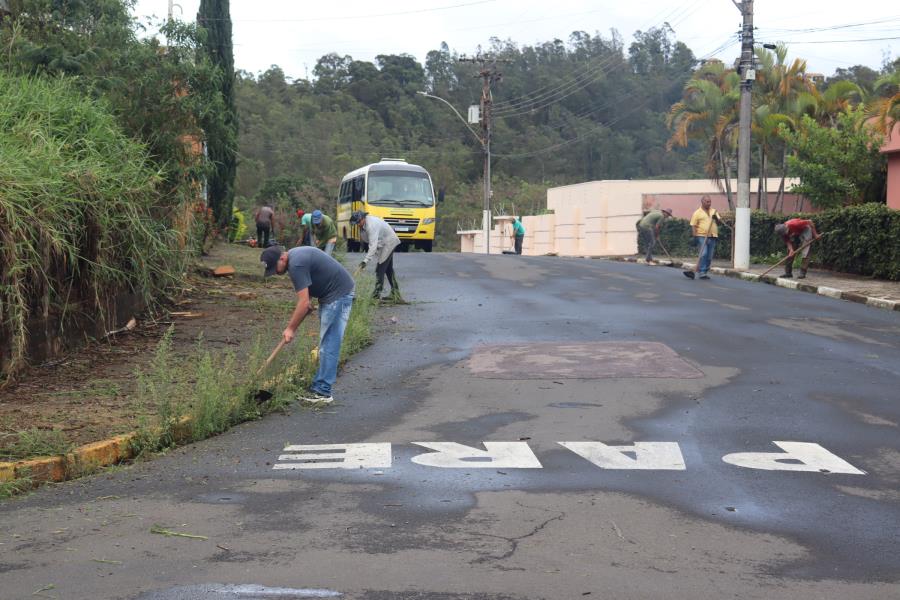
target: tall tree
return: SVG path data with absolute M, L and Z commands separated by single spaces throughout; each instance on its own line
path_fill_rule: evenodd
M 205 132 L 209 159 L 211 163 L 210 173 L 207 179 L 208 187 L 208 201 L 218 222 L 224 224 L 231 218 L 237 162 L 236 154 L 238 125 L 234 93 L 235 79 L 231 20 L 229 0 L 201 0 L 197 18 L 198 26 L 204 29 L 206 34 L 202 44 L 203 50 L 209 55 L 211 62 L 219 68 L 220 82 L 219 86 L 225 107 L 224 115 L 205 114 L 201 124 Z

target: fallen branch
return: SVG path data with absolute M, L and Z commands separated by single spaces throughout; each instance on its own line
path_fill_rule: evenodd
M 206 540 L 210 539 L 206 536 L 190 534 L 172 531 L 159 525 L 154 525 L 150 530 L 151 533 L 163 535 L 169 537 L 180 537 L 192 539 Z

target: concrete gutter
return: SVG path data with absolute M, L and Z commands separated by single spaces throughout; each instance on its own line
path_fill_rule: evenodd
M 837 288 L 823 285 L 819 286 L 809 283 L 805 280 L 787 279 L 771 274 L 763 276 L 757 274 L 719 267 L 710 267 L 710 273 L 726 276 L 747 281 L 758 281 L 779 287 L 806 292 L 867 305 L 872 307 L 900 312 L 900 302 L 883 298 L 867 296 L 853 292 L 844 291 Z M 682 269 L 693 269 L 696 264 L 675 260 L 659 260 L 653 265 L 672 267 Z M 624 257 L 611 257 L 610 260 L 643 264 L 647 264 L 644 258 Z
M 132 442 L 138 433 L 129 433 L 81 446 L 66 454 L 31 459 L 13 462 L 0 462 L 0 483 L 12 481 L 19 479 L 28 480 L 36 487 L 42 483 L 63 481 L 80 477 L 107 466 L 115 465 L 134 458 L 135 452 Z M 192 418 L 187 416 L 180 419 L 173 430 L 176 443 L 183 443 L 190 440 Z

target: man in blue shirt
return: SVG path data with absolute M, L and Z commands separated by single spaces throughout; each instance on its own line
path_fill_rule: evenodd
M 295 247 L 286 252 L 279 246 L 273 246 L 262 252 L 261 260 L 265 265 L 265 276 L 288 273 L 297 295 L 297 302 L 289 322 L 282 335 L 286 344 L 293 340 L 296 330 L 311 310 L 310 297 L 319 299 L 320 337 L 318 354 L 319 366 L 307 393 L 299 397 L 303 401 L 316 404 L 325 404 L 333 402 L 332 387 L 336 379 L 342 341 L 353 303 L 355 283 L 352 277 L 340 263 L 317 248 L 310 246 Z

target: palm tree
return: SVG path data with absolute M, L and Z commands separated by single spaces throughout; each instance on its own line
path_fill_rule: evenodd
M 900 69 L 877 80 L 874 87 L 876 93 L 882 96 L 870 100 L 867 113 L 876 118 L 878 126 L 886 136 L 890 136 L 895 123 L 900 120 Z
M 811 116 L 820 124 L 834 127 L 836 123 L 836 116 L 844 112 L 855 103 L 861 102 L 863 95 L 863 90 L 856 84 L 847 80 L 841 80 L 831 84 L 822 92 L 815 88 L 809 93 L 815 102 Z
M 779 128 L 782 124 L 792 129 L 798 121 L 804 106 L 800 99 L 802 95 L 815 93 L 816 89 L 814 84 L 806 75 L 806 60 L 796 59 L 791 63 L 787 63 L 787 47 L 780 43 L 773 52 L 763 49 L 756 49 L 755 54 L 760 67 L 757 72 L 754 100 L 755 108 L 752 129 L 759 145 L 760 159 L 759 184 L 757 199 L 757 208 L 768 208 L 768 192 L 767 188 L 768 158 L 774 150 L 781 149 L 781 181 L 774 208 L 777 209 L 783 202 L 788 149 L 778 134 Z
M 685 86 L 682 100 L 671 107 L 666 123 L 673 132 L 666 149 L 676 146 L 686 147 L 691 139 L 704 141 L 709 144 L 704 169 L 706 173 L 717 184 L 724 178 L 727 199 L 730 209 L 734 207 L 731 188 L 731 174 L 728 156 L 734 145 L 734 131 L 737 120 L 737 111 L 739 96 L 739 76 L 731 69 L 726 70 L 721 63 L 714 62 L 706 65 L 695 73 Z

